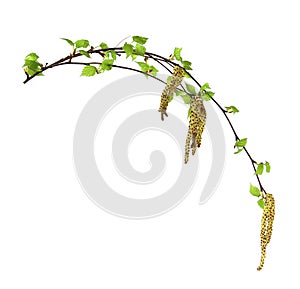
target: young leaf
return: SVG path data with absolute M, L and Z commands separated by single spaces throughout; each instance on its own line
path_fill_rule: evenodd
M 236 140 L 235 147 L 242 147 L 246 146 L 247 142 L 247 138 L 242 139 L 237 141 Z
M 271 168 L 270 163 L 266 161 L 265 164 L 266 168 L 266 172 L 269 173 Z
M 79 53 L 89 58 L 90 58 L 90 54 L 86 51 L 82 50 L 79 50 Z
M 82 40 L 78 40 L 75 42 L 76 48 L 87 48 L 89 45 L 89 41 L 84 39 L 80 39 Z
M 250 192 L 253 196 L 260 197 L 261 194 L 259 188 L 258 188 L 254 186 L 250 183 Z
M 25 62 L 27 60 L 33 61 L 36 61 L 39 57 L 36 53 L 32 53 L 28 54 L 25 58 Z
M 27 67 L 31 70 L 35 72 L 41 70 L 40 63 L 39 63 L 35 61 L 29 60 L 25 60 L 25 62 L 23 66 L 23 67 Z
M 67 42 L 70 46 L 74 47 L 74 45 L 73 41 L 70 40 L 66 38 L 60 38 L 63 40 Z
M 149 65 L 147 63 L 143 62 L 137 62 L 140 67 L 142 72 L 148 72 L 149 68 Z
M 168 102 L 171 102 L 173 100 L 173 96 L 170 96 L 168 100 Z
M 202 85 L 200 89 L 201 92 L 208 89 L 211 89 L 208 83 L 206 83 Z
M 149 68 L 148 72 L 155 76 L 157 75 L 158 69 L 157 69 L 153 66 L 149 66 Z
M 202 99 L 206 101 L 212 100 L 210 99 L 214 96 L 214 92 L 210 91 L 207 91 L 201 95 Z
M 140 36 L 133 36 L 132 38 L 134 42 L 135 42 L 142 45 L 146 43 L 148 39 L 148 38 Z
M 189 93 L 193 94 L 194 95 L 198 94 L 197 93 L 195 87 L 193 85 L 186 83 L 185 84 L 187 89 Z
M 264 169 L 264 164 L 263 163 L 259 163 L 258 165 L 255 173 L 259 175 L 261 175 L 263 173 Z
M 193 64 L 191 62 L 187 61 L 181 61 L 183 68 L 187 70 L 192 70 L 191 65 Z
M 144 56 L 145 52 L 146 52 L 146 48 L 142 45 L 138 43 L 137 43 L 135 48 L 135 52 L 139 55 Z
M 264 209 L 264 204 L 265 206 L 264 201 L 262 198 L 257 201 L 257 202 L 260 208 Z
M 185 104 L 190 104 L 190 100 L 191 100 L 190 96 L 185 93 L 181 95 L 180 95 L 183 100 Z
M 116 51 L 112 50 L 109 51 L 113 60 L 116 60 L 117 56 Z
M 234 151 L 234 154 L 237 154 L 241 152 L 242 150 L 243 152 L 243 148 L 238 149 L 235 153 Z
M 103 59 L 101 66 L 101 70 L 102 72 L 107 70 L 111 70 L 112 68 L 112 64 L 113 66 L 114 60 L 112 59 L 105 59 L 104 61 Z
M 109 48 L 107 44 L 103 42 L 99 45 L 101 49 L 105 49 Z
M 95 75 L 97 71 L 96 67 L 90 65 L 86 65 L 83 69 L 81 75 L 81 76 L 85 76 L 90 77 Z
M 228 106 L 230 107 L 225 107 L 227 112 L 229 113 L 233 113 L 234 114 L 239 112 L 239 110 L 234 106 Z
M 125 43 L 123 46 L 123 50 L 124 50 L 126 54 L 126 58 L 127 58 L 132 55 L 133 51 L 133 45 L 131 44 Z
M 182 61 L 181 53 L 182 49 L 183 48 L 177 48 L 177 46 L 174 50 L 173 54 L 176 60 L 181 61 Z

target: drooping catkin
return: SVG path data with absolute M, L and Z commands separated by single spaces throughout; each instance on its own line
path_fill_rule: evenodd
M 206 114 L 205 107 L 204 107 L 202 99 L 198 96 L 194 97 L 192 97 L 190 103 L 190 112 L 189 127 L 188 132 L 191 134 L 189 142 L 187 137 L 185 152 L 186 150 L 185 163 L 189 160 L 188 159 L 189 155 L 187 155 L 187 150 L 189 153 L 189 147 L 193 148 L 192 149 L 192 154 L 194 155 L 196 151 L 197 147 L 200 147 L 202 134 L 205 126 L 206 118 Z M 193 142 L 190 144 L 191 140 Z
M 275 214 L 275 202 L 274 198 L 272 194 L 266 194 L 265 202 L 262 219 L 261 224 L 261 232 L 260 236 L 261 242 L 261 257 L 260 264 L 257 269 L 259 271 L 263 268 L 265 259 L 266 257 L 266 248 L 271 239 L 273 227 L 273 223 Z
M 170 81 L 169 82 L 165 87 L 162 93 L 161 98 L 160 106 L 158 111 L 161 113 L 161 118 L 163 122 L 165 116 L 163 115 L 168 116 L 166 112 L 168 105 L 169 99 L 174 93 L 176 89 L 181 83 L 183 79 L 185 74 L 185 70 L 179 66 L 174 66 L 173 74 Z

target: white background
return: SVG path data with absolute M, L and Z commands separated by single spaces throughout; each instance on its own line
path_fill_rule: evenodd
M 298 168 L 299 160 L 298 137 L 299 110 L 297 103 L 299 96 L 299 21 L 298 1 L 198 1 L 198 7 L 191 1 L 154 2 L 130 1 L 103 2 L 99 1 L 28 1 L 6 1 L 1 10 L 1 39 L 0 168 L 0 288 L 103 288 L 107 289 L 128 288 L 266 288 L 277 287 L 299 288 L 299 203 Z M 227 141 L 227 161 L 223 178 L 214 196 L 203 206 L 198 205 L 201 188 L 195 190 L 175 209 L 157 218 L 137 221 L 118 218 L 103 211 L 93 204 L 82 191 L 74 171 L 72 155 L 72 140 L 77 119 L 86 102 L 104 85 L 125 75 L 122 71 L 111 72 L 93 79 L 79 78 L 80 67 L 63 67 L 47 72 L 46 76 L 23 85 L 24 76 L 21 67 L 25 55 L 33 51 L 37 52 L 43 62 L 51 62 L 67 54 L 68 45 L 58 38 L 65 37 L 75 40 L 85 38 L 96 44 L 102 41 L 114 45 L 126 35 L 143 35 L 149 37 L 148 50 L 168 56 L 175 46 L 183 47 L 183 56 L 193 62 L 194 74 L 202 83 L 209 82 L 216 94 L 216 98 L 224 105 L 235 105 L 242 111 L 232 119 L 240 136 L 249 138 L 248 148 L 257 160 L 269 160 L 272 166 L 271 174 L 262 177 L 266 189 L 275 196 L 277 207 L 273 238 L 268 248 L 265 268 L 260 272 L 255 271 L 260 258 L 259 235 L 261 211 L 248 191 L 249 182 L 256 183 L 246 154 L 232 155 L 233 136 L 227 124 L 222 120 Z

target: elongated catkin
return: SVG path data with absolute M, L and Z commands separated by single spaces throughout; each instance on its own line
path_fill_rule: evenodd
M 168 105 L 169 99 L 174 93 L 176 89 L 181 83 L 183 79 L 185 74 L 185 70 L 179 66 L 175 66 L 173 72 L 171 79 L 164 89 L 161 96 L 160 106 L 158 111 L 161 113 L 161 118 L 163 122 L 165 116 L 163 115 L 168 116 L 166 112 Z

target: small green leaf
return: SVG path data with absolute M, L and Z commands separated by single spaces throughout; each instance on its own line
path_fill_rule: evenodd
M 265 164 L 266 168 L 266 172 L 269 173 L 271 168 L 270 163 L 266 161 Z
M 173 100 L 173 96 L 170 96 L 168 102 L 171 102 Z
M 198 94 L 197 93 L 195 87 L 193 85 L 186 83 L 185 82 L 186 89 L 187 87 L 188 92 L 194 95 Z
M 107 44 L 103 42 L 99 45 L 101 49 L 105 49 L 109 48 Z
M 97 68 L 93 66 L 89 65 L 86 65 L 83 69 L 81 75 L 81 76 L 85 76 L 90 77 L 95 75 L 97 71 Z
M 33 61 L 36 61 L 39 57 L 36 53 L 32 53 L 28 54 L 25 58 L 25 62 L 27 60 Z
M 113 66 L 114 60 L 112 59 L 105 59 L 104 61 L 103 59 L 101 66 L 100 65 L 101 69 L 101 72 L 108 70 L 111 70 L 112 68 L 112 64 Z
M 90 54 L 86 51 L 82 50 L 79 50 L 79 53 L 89 58 L 90 58 Z
M 110 52 L 112 59 L 116 60 L 117 56 L 116 51 L 112 50 L 108 51 Z
M 142 45 L 138 43 L 137 42 L 135 49 L 136 54 L 143 56 L 144 56 L 145 52 L 146 52 L 146 48 Z
M 155 76 L 157 75 L 158 69 L 157 69 L 153 66 L 149 66 L 149 68 L 148 72 Z
M 264 164 L 263 163 L 259 163 L 258 165 L 255 173 L 259 175 L 261 175 L 263 173 L 264 169 Z
M 31 70 L 36 71 L 34 72 L 41 70 L 41 67 L 39 62 L 30 60 L 25 60 L 25 62 L 23 66 L 23 67 L 27 67 Z
M 66 38 L 60 38 L 63 40 L 67 42 L 70 46 L 74 47 L 74 45 L 73 41 L 70 40 Z
M 190 104 L 191 97 L 185 93 L 181 95 L 180 95 L 183 100 L 185 104 Z
M 241 152 L 242 150 L 243 152 L 243 148 L 238 149 L 235 153 L 234 151 L 234 154 L 237 154 Z
M 201 98 L 206 101 L 212 100 L 210 99 L 214 96 L 214 92 L 210 91 L 206 91 L 205 93 L 202 93 Z
M 188 111 L 187 118 L 189 118 L 191 113 L 191 109 L 189 107 Z
M 229 107 L 225 107 L 227 112 L 230 113 L 237 113 L 240 111 L 234 106 L 227 106 Z
M 188 70 L 192 70 L 191 65 L 193 64 L 191 62 L 184 60 L 186 61 L 181 61 L 181 63 L 184 69 Z
M 189 79 L 190 78 L 192 77 L 186 72 L 184 74 L 184 77 Z
M 211 89 L 208 83 L 206 83 L 202 85 L 200 89 L 201 92 L 208 89 Z
M 78 40 L 75 42 L 76 48 L 87 48 L 89 45 L 89 41 L 84 39 L 79 39 L 81 40 Z
M 260 197 L 261 193 L 259 189 L 260 188 L 258 188 L 254 186 L 250 183 L 250 192 L 253 196 Z
M 236 140 L 235 147 L 242 147 L 246 146 L 247 142 L 247 138 L 242 139 L 237 141 Z
M 123 46 L 123 50 L 124 50 L 126 54 L 126 58 L 127 58 L 132 55 L 133 51 L 133 45 L 131 44 L 125 43 Z
M 264 201 L 262 198 L 257 201 L 257 202 L 260 208 L 264 209 L 264 204 L 265 206 Z
M 148 38 L 140 36 L 133 36 L 132 38 L 134 42 L 135 42 L 142 45 L 146 43 L 148 39 Z
M 182 49 L 183 48 L 177 48 L 177 46 L 174 50 L 173 54 L 176 60 L 181 61 L 182 61 L 181 53 Z
M 137 62 L 140 67 L 142 72 L 147 72 L 149 69 L 149 65 L 145 62 Z

